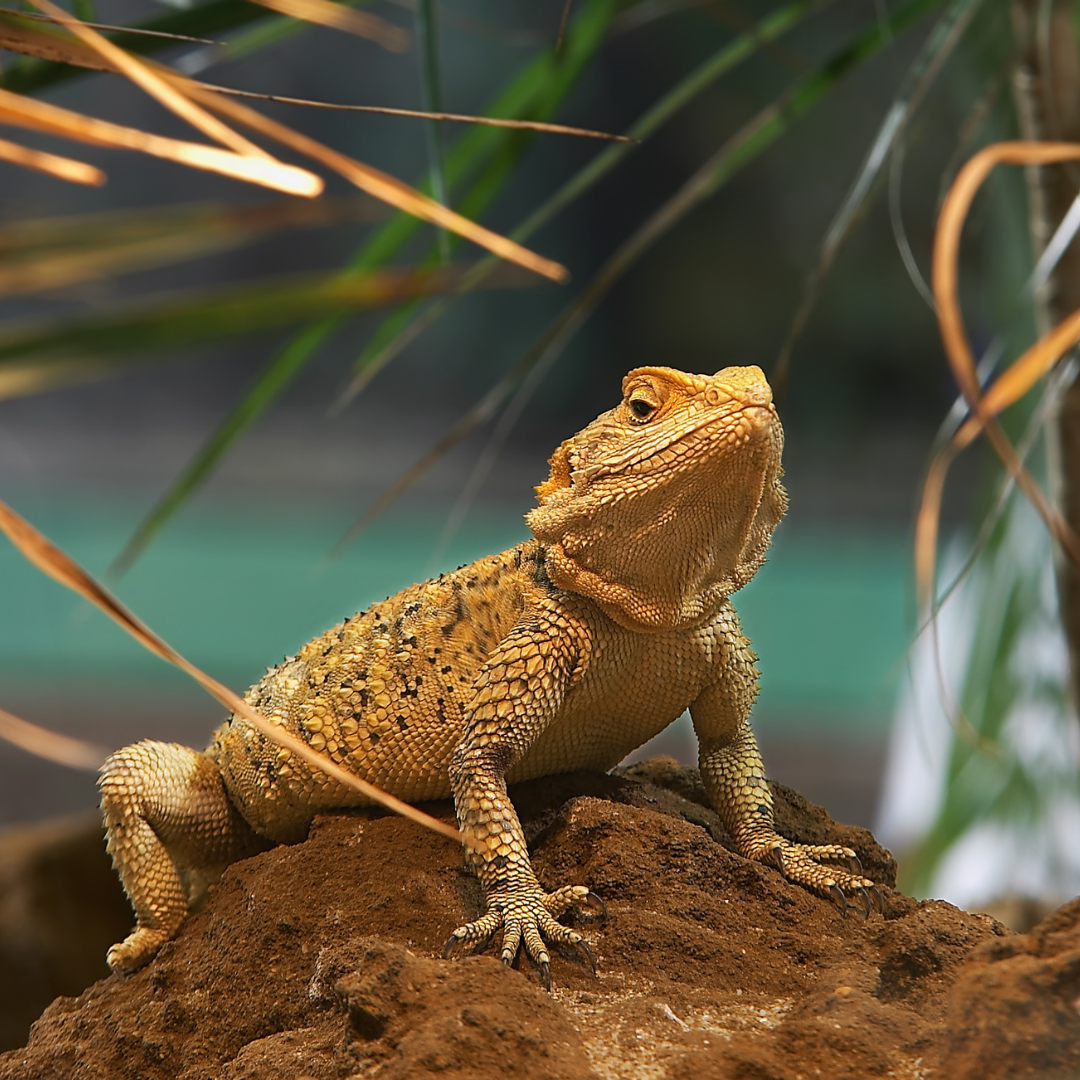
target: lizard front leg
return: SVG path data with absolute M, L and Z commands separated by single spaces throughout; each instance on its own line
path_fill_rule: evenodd
M 501 959 L 511 965 L 522 944 L 539 969 L 545 987 L 550 988 L 550 957 L 545 940 L 579 948 L 595 968 L 594 958 L 579 933 L 555 921 L 572 906 L 602 908 L 602 904 L 585 886 L 567 886 L 545 894 L 532 870 L 522 829 L 506 790 L 505 774 L 558 713 L 570 683 L 582 669 L 587 638 L 583 626 L 554 608 L 518 626 L 495 648 L 477 677 L 463 737 L 452 759 L 451 780 L 459 825 L 465 835 L 469 858 L 484 888 L 487 912 L 479 919 L 454 930 L 443 953 L 448 957 L 468 945 L 479 944 L 502 930 Z
M 744 857 L 775 865 L 786 878 L 832 900 L 845 912 L 849 895 L 858 894 L 866 914 L 884 908 L 880 892 L 873 881 L 863 876 L 855 850 L 839 845 L 810 845 L 794 843 L 781 836 L 775 829 L 772 797 L 761 756 L 747 718 L 758 691 L 755 657 L 736 626 L 727 630 L 720 680 L 703 690 L 690 709 L 699 742 L 699 769 L 709 798 Z

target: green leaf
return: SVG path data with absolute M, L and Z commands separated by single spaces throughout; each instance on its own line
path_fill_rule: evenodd
M 264 371 L 254 386 L 201 448 L 179 479 L 165 494 L 142 521 L 108 570 L 106 578 L 116 579 L 130 567 L 165 523 L 200 485 L 232 444 L 295 377 L 305 364 L 312 351 L 326 336 L 326 322 L 311 325 L 290 343 L 275 359 L 274 363 Z
M 439 33 L 437 7 L 434 0 L 416 0 L 415 20 L 423 110 L 434 113 L 443 112 L 439 54 Z M 444 166 L 444 154 L 442 125 L 440 121 L 429 119 L 424 122 L 428 158 L 429 186 L 432 197 L 441 204 L 448 205 Z M 446 229 L 436 229 L 440 262 L 447 263 L 450 257 L 449 235 Z

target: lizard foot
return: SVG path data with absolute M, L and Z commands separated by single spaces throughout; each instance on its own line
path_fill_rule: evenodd
M 555 918 L 573 907 L 584 907 L 607 914 L 602 900 L 583 886 L 567 886 L 548 894 L 538 889 L 516 891 L 489 896 L 488 911 L 479 919 L 456 929 L 445 944 L 443 958 L 450 959 L 469 947 L 484 945 L 497 931 L 502 930 L 501 960 L 506 965 L 512 965 L 523 943 L 528 955 L 537 967 L 545 989 L 550 989 L 550 956 L 546 942 L 570 947 L 580 953 L 596 974 L 595 957 L 580 933 L 557 922 Z
M 838 845 L 802 845 L 780 839 L 761 851 L 757 858 L 776 866 L 787 879 L 831 899 L 845 917 L 849 906 L 848 897 L 857 895 L 864 917 L 869 917 L 873 910 L 883 913 L 884 905 L 881 892 L 873 881 L 863 876 L 861 864 L 854 850 Z M 828 864 L 840 864 L 848 868 L 842 870 Z
M 107 952 L 106 961 L 110 970 L 114 972 L 131 972 L 143 966 L 150 961 L 173 935 L 166 930 L 143 927 L 137 927 L 121 942 L 113 945 Z

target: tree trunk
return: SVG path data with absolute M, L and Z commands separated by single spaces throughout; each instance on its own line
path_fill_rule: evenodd
M 1051 0 L 1015 0 L 1013 6 L 1014 32 L 1022 51 L 1014 82 L 1018 116 L 1022 137 L 1080 143 L 1080 41 L 1071 3 Z M 1080 379 L 1066 390 L 1053 423 L 1049 445 L 1053 493 L 1069 524 L 1080 535 Z M 1073 163 L 1032 169 L 1029 174 L 1032 239 L 1036 257 L 1041 254 L 1051 235 L 1080 192 L 1080 165 Z M 1036 324 L 1043 332 L 1080 306 L 1080 238 L 1068 248 L 1043 291 L 1036 298 Z M 1062 616 L 1069 646 L 1073 703 L 1080 706 L 1080 568 L 1062 557 L 1058 575 Z

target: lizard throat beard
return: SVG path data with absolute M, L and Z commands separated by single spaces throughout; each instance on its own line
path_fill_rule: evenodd
M 712 425 L 704 425 L 631 468 L 615 472 L 596 472 L 584 484 L 578 480 L 530 513 L 526 519 L 535 536 L 545 545 L 547 570 L 554 585 L 592 598 L 610 618 L 631 630 L 660 632 L 690 627 L 712 616 L 729 595 L 747 583 L 763 562 L 773 530 L 786 509 L 786 496 L 780 481 L 783 431 L 774 414 L 768 423 L 754 425 L 756 431 L 744 442 L 733 444 L 717 439 Z

